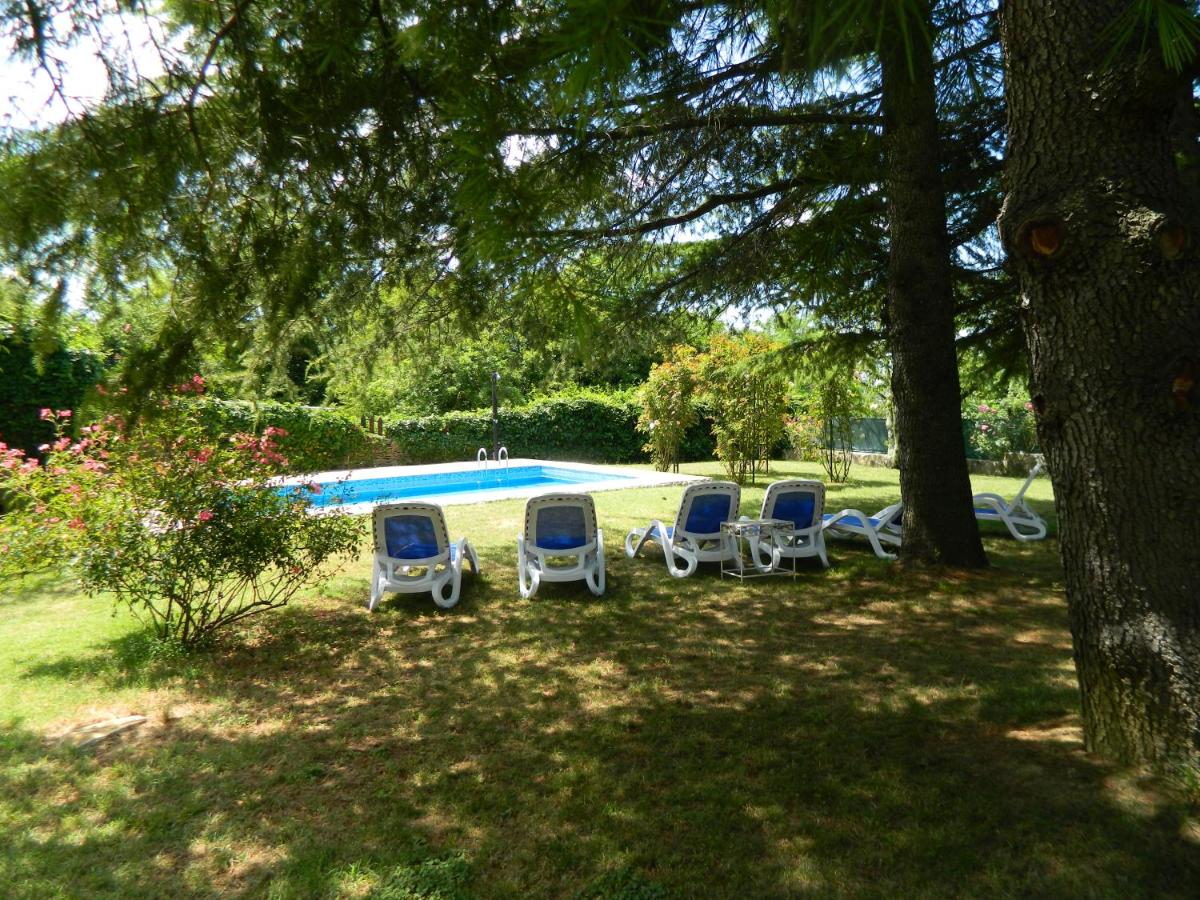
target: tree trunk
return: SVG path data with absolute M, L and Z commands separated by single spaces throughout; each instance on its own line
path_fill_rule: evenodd
M 961 400 L 955 340 L 954 304 L 944 192 L 939 165 L 939 145 L 932 49 L 920 24 L 913 23 L 906 43 L 900 28 L 888 28 L 880 52 L 884 122 L 884 183 L 889 215 L 889 335 L 901 493 L 904 504 L 902 559 L 976 568 L 987 564 L 975 519 L 961 423 Z M 925 28 L 930 28 L 928 3 L 923 8 Z
M 1200 391 L 1200 262 L 1197 258 L 1197 207 L 1187 201 L 1172 149 L 1171 125 L 1181 78 L 1164 69 L 1154 33 L 1114 51 L 1109 24 L 1128 7 L 1128 0 L 1008 0 L 1001 13 L 1009 123 L 1005 205 L 1000 220 L 1005 247 L 1020 281 L 1040 440 L 1053 481 L 1087 748 L 1120 761 L 1160 763 L 1189 756 L 1200 748 Z

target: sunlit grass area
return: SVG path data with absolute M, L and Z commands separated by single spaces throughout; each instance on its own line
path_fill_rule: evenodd
M 1189 800 L 1100 765 L 1082 752 L 1056 540 L 1020 545 L 999 528 L 987 530 L 992 569 L 981 572 L 900 572 L 853 543 L 831 543 L 832 570 L 809 564 L 795 580 L 721 581 L 714 565 L 685 581 L 668 577 L 660 553 L 626 560 L 620 546 L 627 529 L 674 513 L 679 487 L 597 493 L 608 553 L 608 594 L 597 600 L 580 585 L 547 585 L 529 602 L 516 594 L 515 539 L 524 506 L 518 501 L 446 508 L 452 538 L 466 534 L 481 552 L 483 576 L 467 580 L 459 607 L 439 611 L 427 595 L 390 595 L 373 615 L 365 611 L 369 554 L 290 609 L 252 621 L 212 652 L 180 659 L 157 653 L 128 616 L 56 582 L 33 582 L 0 600 L 0 878 L 19 896 L 155 896 L 206 895 L 447 897 L 870 896 L 1195 896 L 1200 880 L 1200 815 Z M 851 485 L 830 487 L 828 507 L 875 510 L 899 498 L 895 471 L 855 468 Z M 72 750 L 55 738 L 73 725 L 131 712 L 151 717 L 144 727 L 95 751 Z M 1053 519 L 1048 482 L 1039 479 L 1028 494 L 1039 513 Z M 1021 479 L 979 478 L 974 488 L 1012 496 Z M 819 476 L 817 466 L 779 462 L 769 477 Z M 742 512 L 757 513 L 762 486 L 744 489 Z M 684 468 L 716 476 L 717 465 Z

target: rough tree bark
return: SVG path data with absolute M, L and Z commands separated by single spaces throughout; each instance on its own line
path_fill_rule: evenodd
M 1181 77 L 1165 69 L 1153 35 L 1137 36 L 1114 54 L 1109 24 L 1128 6 L 1128 0 L 1007 0 L 1001 18 L 1009 118 L 1005 205 L 999 222 L 1010 260 L 1020 279 L 1039 435 L 1054 486 L 1087 748 L 1122 762 L 1161 763 L 1193 755 L 1200 746 L 1200 393 L 1200 265 L 1197 203 L 1184 190 L 1172 151 L 1172 112 L 1177 106 Z
M 922 3 L 925 28 L 915 21 L 906 37 L 899 28 L 889 28 L 881 47 L 884 173 L 889 219 L 889 332 L 901 492 L 904 503 L 902 558 L 909 561 L 941 563 L 960 567 L 981 567 L 987 564 L 975 519 L 962 430 L 960 384 L 955 344 L 954 301 L 944 190 L 940 169 L 933 50 L 925 36 L 929 20 L 929 3 Z

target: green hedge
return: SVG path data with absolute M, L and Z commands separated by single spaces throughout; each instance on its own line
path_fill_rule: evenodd
M 517 408 L 499 410 L 499 439 L 513 456 L 568 461 L 600 463 L 624 463 L 648 460 L 642 448 L 646 438 L 635 430 L 640 408 L 632 393 L 581 392 L 545 398 Z M 394 421 L 386 426 L 385 433 L 396 447 L 403 462 L 413 464 L 473 459 L 480 447 L 492 449 L 492 421 L 490 409 Z M 685 459 L 711 459 L 713 442 L 705 423 L 696 427 L 685 442 Z
M 288 434 L 280 440 L 281 450 L 289 461 L 291 470 L 298 473 L 347 468 L 371 463 L 376 455 L 377 442 L 354 422 L 336 410 L 270 401 L 250 402 L 201 398 L 179 401 L 184 414 L 199 422 L 212 437 L 217 438 L 240 432 L 260 434 L 265 428 L 272 426 L 284 429 Z
M 39 360 L 30 335 L 25 332 L 0 333 L 0 441 L 33 454 L 37 447 L 52 440 L 54 433 L 53 425 L 40 419 L 39 413 L 42 408 L 78 410 L 83 398 L 100 377 L 103 363 L 98 355 L 89 351 L 57 348 Z
M 265 401 L 254 404 L 242 401 L 223 401 L 205 397 L 178 401 L 181 409 L 215 438 L 239 432 L 261 433 L 268 426 L 280 427 L 289 432 L 280 444 L 294 472 L 309 472 L 360 466 L 384 461 L 411 464 L 472 460 L 480 447 L 492 447 L 491 410 L 457 412 L 387 423 L 383 437 L 368 433 L 336 410 Z M 620 463 L 647 461 L 648 455 L 641 449 L 645 439 L 636 429 L 639 406 L 632 392 L 583 391 L 543 398 L 521 407 L 499 410 L 500 441 L 515 456 L 579 462 Z M 703 420 L 685 437 L 682 458 L 686 460 L 711 459 L 714 445 L 708 420 Z

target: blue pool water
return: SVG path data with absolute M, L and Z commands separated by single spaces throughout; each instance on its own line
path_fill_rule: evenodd
M 506 469 L 460 471 L 420 475 L 395 476 L 338 482 L 317 482 L 321 491 L 315 492 L 303 486 L 294 485 L 279 489 L 282 494 L 303 493 L 311 505 L 320 507 L 336 505 L 419 499 L 435 496 L 531 487 L 564 487 L 587 482 L 633 480 L 630 476 L 552 466 L 539 465 L 535 466 L 516 466 Z

